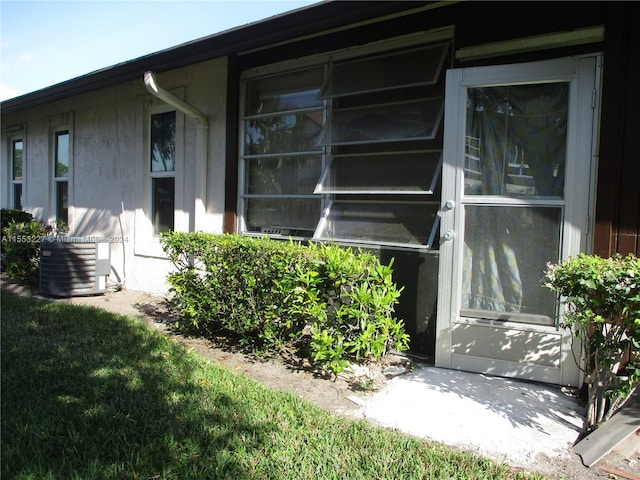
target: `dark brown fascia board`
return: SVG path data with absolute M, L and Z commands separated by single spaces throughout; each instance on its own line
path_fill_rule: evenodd
M 428 1 L 325 1 L 205 37 L 112 66 L 20 96 L 1 102 L 0 107 L 2 114 L 11 113 L 139 78 L 142 82 L 142 76 L 145 71 L 150 70 L 161 72 L 271 44 L 280 42 L 350 24 L 421 7 L 436 2 Z

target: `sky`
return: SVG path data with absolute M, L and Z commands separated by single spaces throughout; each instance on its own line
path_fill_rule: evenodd
M 316 0 L 0 0 L 0 101 L 38 90 L 107 67 L 143 56 L 199 38 L 316 3 Z

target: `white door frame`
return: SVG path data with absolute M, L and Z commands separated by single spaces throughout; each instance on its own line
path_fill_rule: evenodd
M 467 88 L 472 87 L 562 81 L 570 81 L 565 188 L 564 225 L 561 249 L 561 259 L 591 250 L 592 215 L 594 195 L 595 152 L 598 111 L 596 99 L 599 85 L 598 68 L 600 64 L 600 56 L 558 59 L 531 63 L 456 69 L 448 71 L 445 97 L 444 156 L 442 179 L 441 232 L 435 366 L 476 371 L 559 384 L 577 386 L 582 383 L 581 371 L 573 360 L 577 352 L 572 352 L 572 335 L 558 326 L 523 325 L 459 318 L 461 301 L 460 286 L 462 271 L 463 217 L 461 204 L 464 200 L 462 163 L 464 151 Z M 499 359 L 494 361 L 453 354 L 453 329 L 463 321 L 485 328 L 507 328 L 511 331 L 526 331 L 534 335 L 557 338 L 560 357 L 559 367 L 539 366 L 532 364 L 507 364 Z

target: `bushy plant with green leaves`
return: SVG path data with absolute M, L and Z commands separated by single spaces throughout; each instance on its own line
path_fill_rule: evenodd
M 162 246 L 177 269 L 168 276 L 171 296 L 186 323 L 202 332 L 224 329 L 242 336 L 243 342 L 254 347 L 271 350 L 295 344 L 299 352 L 308 352 L 313 361 L 336 374 L 343 370 L 350 358 L 357 360 L 379 359 L 391 349 L 407 350 L 409 339 L 402 322 L 393 315 L 401 292 L 392 279 L 392 265 L 381 265 L 377 257 L 367 253 L 333 245 L 287 242 L 229 234 L 184 233 L 170 232 L 162 236 Z
M 339 373 L 346 365 L 345 357 L 358 360 L 379 359 L 392 349 L 402 351 L 408 348 L 409 337 L 405 332 L 403 322 L 395 318 L 395 307 L 402 292 L 393 281 L 392 261 L 389 266 L 381 264 L 376 256 L 360 250 L 356 252 L 333 244 L 319 244 L 308 248 L 316 249 L 318 261 L 314 262 L 313 269 L 303 273 L 308 277 L 317 279 L 310 289 L 304 282 L 300 282 L 293 294 L 295 298 L 302 286 L 305 294 L 314 298 L 321 298 L 322 302 L 308 302 L 315 308 L 322 307 L 322 312 L 310 312 L 312 332 L 311 350 L 315 361 L 327 362 L 331 371 Z
M 4 231 L 4 228 L 8 226 L 12 223 L 27 223 L 33 220 L 33 217 L 31 213 L 22 210 L 16 209 L 8 209 L 2 208 L 0 214 L 2 231 Z
M 2 262 L 3 268 L 9 278 L 34 287 L 38 287 L 40 261 L 39 257 L 40 247 L 40 242 L 44 237 L 52 235 L 55 229 L 53 225 L 34 219 L 28 212 L 24 212 L 12 210 L 3 220 L 2 237 Z M 10 218 L 5 224 L 5 218 Z
M 243 237 L 238 235 L 170 232 L 162 236 L 163 248 L 177 269 L 168 276 L 172 300 L 178 307 L 182 317 L 188 325 L 205 332 L 223 329 L 236 333 L 255 345 L 259 342 L 276 344 L 287 339 L 289 334 L 286 323 L 279 315 L 278 307 L 283 304 L 284 298 L 277 284 L 285 273 L 290 256 L 299 256 L 295 245 L 289 245 L 258 238 Z
M 572 329 L 575 338 L 579 340 L 585 356 L 585 380 L 588 386 L 588 397 L 587 426 L 589 430 L 597 428 L 622 406 L 638 386 L 640 382 L 640 260 L 631 254 L 625 256 L 615 255 L 611 258 L 604 258 L 594 255 L 581 254 L 576 257 L 547 267 L 542 284 L 559 293 L 566 308 L 563 318 L 563 327 Z

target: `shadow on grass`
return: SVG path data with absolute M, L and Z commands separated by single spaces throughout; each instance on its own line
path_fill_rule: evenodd
M 133 319 L 91 308 L 33 301 L 2 292 L 2 420 L 2 478 L 246 478 L 251 476 L 251 457 L 257 455 L 276 427 L 271 420 L 252 415 L 251 406 L 242 394 L 241 378 L 222 369 L 202 368 L 187 351 L 169 340 L 144 328 Z M 229 396 L 237 390 L 238 397 Z

